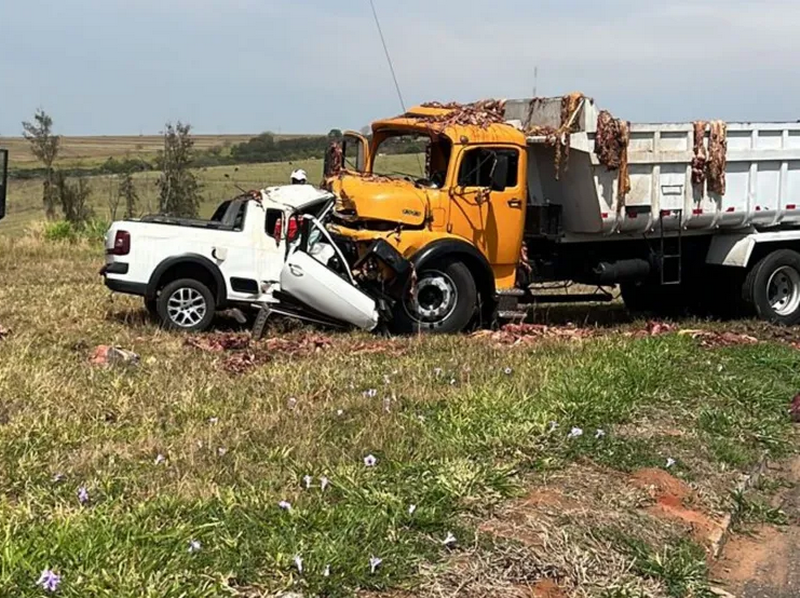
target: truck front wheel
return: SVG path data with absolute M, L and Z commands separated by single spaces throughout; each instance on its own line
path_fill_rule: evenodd
M 792 326 L 800 323 L 800 254 L 794 251 L 783 249 L 771 253 L 759 261 L 748 273 L 743 288 L 743 299 L 753 307 L 760 319 L 783 325 Z
M 163 326 L 168 329 L 193 332 L 206 330 L 212 322 L 216 308 L 214 298 L 208 287 L 201 282 L 193 279 L 180 279 L 167 284 L 161 291 L 157 300 L 157 309 L 159 317 Z
M 465 264 L 459 261 L 448 260 L 426 266 L 418 271 L 415 284 L 406 292 L 402 302 L 398 302 L 394 322 L 395 331 L 403 333 L 415 332 L 456 333 L 465 329 L 474 316 L 477 304 L 477 290 L 474 278 Z

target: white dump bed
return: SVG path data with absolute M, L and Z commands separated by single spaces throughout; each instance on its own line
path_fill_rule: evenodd
M 800 123 L 727 123 L 726 193 L 721 196 L 709 193 L 706 185 L 693 185 L 691 164 L 694 157 L 694 128 L 692 123 L 666 124 L 631 124 L 628 156 L 631 190 L 621 203 L 618 194 L 618 171 L 610 171 L 600 163 L 593 150 L 599 110 L 591 99 L 585 97 L 575 115 L 568 166 L 556 181 L 554 162 L 554 149 L 543 136 L 530 136 L 528 140 L 530 201 L 535 205 L 550 204 L 562 205 L 565 233 L 608 235 L 620 233 L 639 234 L 659 229 L 662 215 L 665 230 L 707 231 L 753 227 L 763 229 L 781 226 L 800 226 Z M 506 118 L 528 130 L 533 126 L 558 128 L 561 124 L 561 97 L 544 100 L 512 100 L 506 104 Z

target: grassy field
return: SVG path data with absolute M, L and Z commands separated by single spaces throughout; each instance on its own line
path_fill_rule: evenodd
M 548 577 L 576 596 L 708 596 L 705 560 L 697 546 L 639 514 L 648 494 L 632 490 L 626 476 L 643 467 L 666 469 L 697 488 L 700 503 L 713 512 L 725 508 L 731 483 L 765 453 L 778 456 L 791 450 L 786 404 L 800 387 L 800 352 L 785 342 L 797 334 L 743 323 L 737 325 L 764 340 L 757 344 L 707 345 L 686 334 L 649 335 L 619 307 L 551 312 L 551 321 L 579 318 L 584 328 L 553 329 L 534 342 L 506 345 L 492 335 L 396 339 L 280 327 L 258 344 L 214 352 L 188 345 L 184 336 L 162 332 L 150 322 L 137 299 L 108 295 L 96 273 L 103 258 L 99 246 L 50 244 L 30 235 L 0 235 L 0 596 L 38 597 L 37 579 L 45 568 L 60 574 L 59 597 L 265 597 L 280 589 L 330 597 L 405 587 L 418 596 L 513 596 Z M 529 544 L 478 531 L 526 491 L 568 483 L 582 495 L 604 492 L 598 508 L 570 518 L 560 512 L 530 533 Z M 88 361 L 98 344 L 116 344 L 140 353 L 139 365 L 102 368 Z M 193 338 L 208 343 L 235 325 L 221 318 L 216 333 Z M 271 176 L 243 169 L 243 178 Z
M 318 183 L 322 176 L 322 160 L 305 160 L 301 161 L 203 168 L 197 171 L 202 187 L 201 215 L 208 218 L 220 202 L 239 193 L 237 185 L 247 190 L 276 185 L 288 184 L 291 172 L 297 168 L 305 168 L 311 182 Z M 38 179 L 28 180 L 13 180 L 9 180 L 8 215 L 0 224 L 0 235 L 22 235 L 30 225 L 43 217 L 41 202 L 42 181 Z M 97 217 L 103 220 L 110 220 L 108 201 L 109 195 L 116 195 L 117 179 L 111 176 L 88 177 L 92 190 L 90 201 Z M 142 213 L 151 213 L 158 210 L 158 172 L 144 172 L 135 175 Z M 383 165 L 397 171 L 413 173 L 419 172 L 419 162 L 415 155 L 383 156 Z

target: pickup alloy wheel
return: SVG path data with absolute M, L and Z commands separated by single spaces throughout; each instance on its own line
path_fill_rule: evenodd
M 202 331 L 209 327 L 214 316 L 215 306 L 213 295 L 206 285 L 194 279 L 181 279 L 168 284 L 162 289 L 157 301 L 158 314 L 164 327 L 175 330 L 192 331 Z

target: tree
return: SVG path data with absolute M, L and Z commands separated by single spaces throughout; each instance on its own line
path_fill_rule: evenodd
M 124 218 L 133 218 L 136 214 L 138 199 L 138 194 L 132 174 L 129 170 L 123 174 L 119 186 L 119 194 L 124 201 L 125 207 Z
M 55 192 L 60 201 L 65 220 L 77 226 L 81 226 L 90 220 L 93 216 L 93 212 L 87 201 L 91 193 L 91 188 L 87 181 L 84 177 L 79 177 L 75 183 L 70 183 L 63 171 L 57 171 L 54 177 L 54 186 Z
M 339 129 L 331 129 L 328 134 L 327 136 L 329 140 L 336 140 L 340 139 L 343 135 L 341 130 Z
M 183 217 L 198 217 L 200 184 L 190 168 L 193 158 L 193 148 L 194 142 L 190 135 L 191 125 L 179 122 L 175 125 L 167 123 L 164 135 L 164 149 L 159 154 L 157 162 L 162 172 L 161 176 L 157 183 L 159 190 L 159 209 L 161 213 Z
M 57 157 L 60 143 L 60 136 L 52 134 L 53 120 L 41 107 L 35 113 L 33 122 L 22 121 L 23 135 L 31 144 L 31 150 L 35 157 L 44 164 L 46 171 L 43 193 L 43 204 L 47 218 L 52 219 L 55 215 L 57 196 L 57 191 L 54 187 L 53 165 Z

